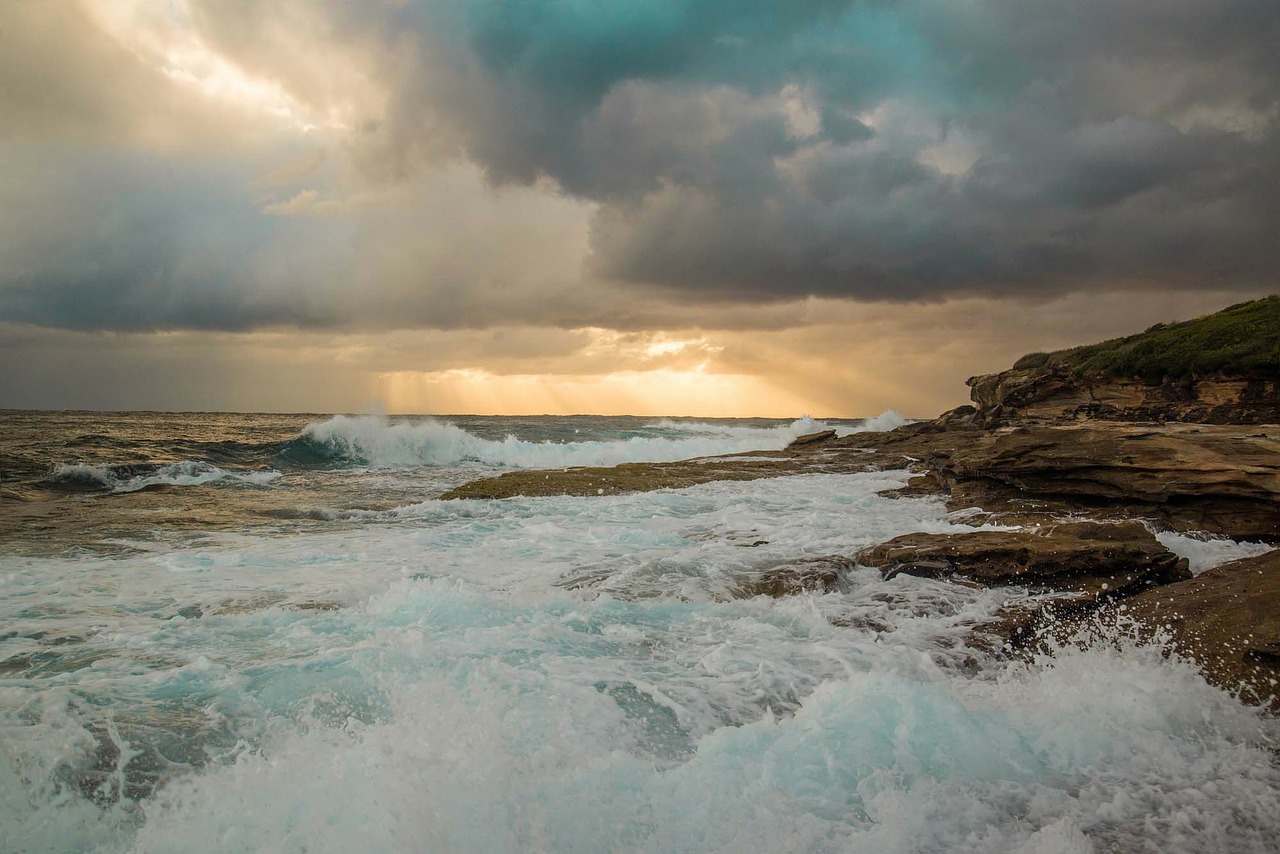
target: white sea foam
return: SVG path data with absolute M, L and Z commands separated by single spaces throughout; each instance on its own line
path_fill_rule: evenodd
M 244 752 L 234 764 L 179 781 L 145 807 L 147 822 L 133 843 L 134 850 L 366 850 L 529 851 L 918 852 L 1269 851 L 1277 835 L 1280 777 L 1270 759 L 1271 724 L 1204 683 L 1191 668 L 1150 649 L 1122 644 L 1117 650 L 1062 651 L 1036 668 L 1002 664 L 982 680 L 856 672 L 821 683 L 788 716 L 766 713 L 740 726 L 720 726 L 696 739 L 674 759 L 655 758 L 646 747 L 680 733 L 683 709 L 645 680 L 609 684 L 610 671 L 572 680 L 564 666 L 587 663 L 566 647 L 545 666 L 486 660 L 389 688 L 381 718 L 282 730 L 259 752 Z M 434 656 L 427 622 L 384 634 L 388 658 L 424 663 Z M 512 633 L 507 643 L 540 650 L 537 633 L 593 644 L 567 621 L 525 621 L 532 642 Z M 720 646 L 759 645 L 748 633 L 769 625 L 748 611 L 735 624 L 721 623 Z M 593 642 L 600 648 L 638 642 L 644 627 L 624 627 Z
M 62 464 L 55 467 L 52 478 L 57 481 L 94 485 L 118 493 L 133 492 L 159 485 L 180 486 L 192 486 L 224 481 L 254 485 L 264 485 L 280 477 L 282 473 L 272 470 L 240 471 L 229 471 L 202 461 L 183 461 L 158 466 L 151 473 L 122 478 L 112 467 L 81 464 Z
M 1193 536 L 1163 531 L 1156 534 L 1157 539 L 1168 549 L 1179 556 L 1188 558 L 1190 571 L 1195 575 L 1234 560 L 1261 555 L 1273 550 L 1274 546 L 1266 543 L 1245 541 L 1236 541 L 1224 538 L 1204 536 Z
M 663 418 L 644 424 L 645 429 L 656 430 L 674 433 L 709 435 L 728 438 L 753 438 L 777 428 L 765 428 L 727 423 L 705 422 L 681 420 Z M 798 419 L 796 423 L 811 431 L 824 428 L 826 423 L 806 415 Z
M 877 416 L 865 419 L 857 424 L 836 423 L 832 424 L 804 415 L 787 429 L 797 429 L 797 435 L 827 429 L 835 429 L 839 437 L 864 432 L 885 432 L 912 422 L 892 409 L 886 411 Z M 739 425 L 666 419 L 660 419 L 646 426 L 658 429 L 690 433 L 700 433 L 733 438 L 753 438 L 773 430 Z
M 836 428 L 839 436 L 849 435 L 862 432 L 886 432 L 911 423 L 911 419 L 906 418 L 893 410 L 888 410 L 877 416 L 867 419 L 860 425 L 853 427 L 840 426 Z
M 614 441 L 544 442 L 521 440 L 511 436 L 501 441 L 486 440 L 447 422 L 394 423 L 380 416 L 338 416 L 306 426 L 303 435 L 338 456 L 375 467 L 445 466 L 466 462 L 517 468 L 552 468 L 572 466 L 609 466 L 629 462 L 662 462 L 758 450 L 780 450 L 799 436 L 827 428 L 827 424 L 806 416 L 784 426 L 762 428 L 692 422 L 659 421 L 651 425 L 672 432 L 684 432 L 684 436 L 638 436 Z M 845 433 L 891 429 L 907 421 L 889 411 L 859 427 L 843 428 Z
M 14 635 L 5 650 L 9 663 L 48 652 L 73 656 L 65 671 L 7 676 L 0 694 L 0 825 L 4 850 L 215 851 L 272 850 L 904 852 L 1268 851 L 1280 834 L 1280 775 L 1270 756 L 1278 725 L 1205 683 L 1190 665 L 1114 633 L 1112 643 L 1083 652 L 1067 646 L 1035 663 L 1000 661 L 964 644 L 971 630 L 1020 593 L 854 569 L 840 593 L 732 599 L 742 579 L 796 557 L 845 554 L 908 531 L 973 530 L 948 521 L 943 503 L 931 498 L 887 500 L 876 493 L 906 481 L 902 472 L 719 483 L 647 495 L 421 502 L 393 512 L 401 523 L 282 537 L 227 536 L 191 547 L 110 558 L 7 559 L 0 620 Z M 164 786 L 142 803 L 94 806 L 69 782 L 105 739 L 140 757 L 158 738 L 165 747 Z M 108 752 L 98 791 L 111 791 L 127 770 Z

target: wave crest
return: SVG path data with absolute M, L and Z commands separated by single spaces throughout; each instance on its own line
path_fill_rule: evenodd
M 577 466 L 610 466 L 632 462 L 663 462 L 752 451 L 779 451 L 799 436 L 827 428 L 827 423 L 805 416 L 789 424 L 772 427 L 753 427 L 663 420 L 650 425 L 666 432 L 664 436 L 637 436 L 609 441 L 554 442 L 521 440 L 511 435 L 500 441 L 484 439 L 448 422 L 393 423 L 383 416 L 337 416 L 306 426 L 299 441 L 310 455 L 380 468 L 441 466 L 471 463 L 510 468 L 555 468 Z M 840 430 L 842 434 L 872 430 L 887 430 L 907 422 L 896 413 L 888 412 L 856 428 Z
M 223 469 L 206 462 L 190 460 L 167 464 L 118 465 L 63 464 L 56 466 L 50 478 L 50 482 L 115 493 L 134 492 L 153 487 L 202 485 L 220 481 L 229 481 L 254 485 L 264 485 L 281 476 L 280 471 L 264 470 L 234 472 Z

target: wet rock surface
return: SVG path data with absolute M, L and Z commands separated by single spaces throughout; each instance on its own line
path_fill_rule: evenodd
M 603 495 L 686 487 L 719 480 L 743 480 L 799 474 L 855 472 L 907 468 L 921 473 L 896 495 L 944 495 L 953 509 L 977 507 L 992 515 L 989 521 L 1019 524 L 1069 513 L 1110 518 L 1143 518 L 1177 531 L 1203 531 L 1239 539 L 1280 540 L 1280 427 L 1187 425 L 1157 427 L 1097 422 L 1068 426 L 1029 426 L 988 431 L 954 427 L 934 421 L 910 425 L 891 432 L 822 437 L 777 453 L 743 454 L 670 463 L 636 463 L 610 467 L 514 472 L 465 484 L 444 494 L 442 498 L 500 498 L 547 495 Z
M 1013 531 L 980 531 L 952 534 L 909 533 L 863 551 L 855 558 L 859 564 L 880 569 L 885 578 L 906 574 L 936 578 L 954 575 L 986 585 L 1022 585 L 1090 595 L 1096 598 L 1129 595 L 1150 586 L 1192 578 L 1185 561 L 1167 550 L 1142 524 L 1131 522 L 1115 524 L 1074 522 Z
M 584 467 L 554 470 L 520 470 L 464 484 L 443 494 L 441 499 L 490 498 L 507 498 L 519 496 L 565 495 L 591 496 L 650 491 L 669 488 L 685 488 L 708 482 L 727 480 L 750 480 L 804 473 L 848 473 L 872 469 L 864 453 L 827 448 L 836 431 L 828 431 L 808 437 L 810 442 L 781 451 L 754 452 L 665 463 L 628 463 L 610 467 Z
M 1206 571 L 1195 578 L 1144 592 L 1123 602 L 1124 615 L 1137 621 L 1148 633 L 1165 632 L 1178 653 L 1195 660 L 1210 681 L 1232 691 L 1239 691 L 1243 699 L 1280 711 L 1280 593 L 1280 549 L 1260 556 L 1238 560 Z
M 735 594 L 744 598 L 765 595 L 777 598 L 808 592 L 829 592 L 839 589 L 843 584 L 846 574 L 856 566 L 856 561 L 842 556 L 810 557 L 782 563 L 764 570 L 759 575 L 742 580 L 735 590 Z

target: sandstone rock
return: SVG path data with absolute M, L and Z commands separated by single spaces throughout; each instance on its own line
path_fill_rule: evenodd
M 1012 370 L 968 379 L 976 409 L 971 420 L 983 426 L 994 427 L 1015 423 L 1067 423 L 1088 419 L 1137 422 L 1180 422 L 1214 424 L 1280 424 L 1280 381 L 1218 374 L 1181 378 L 1177 380 L 1151 384 L 1138 380 L 1080 376 L 1064 365 L 1030 370 Z
M 1152 633 L 1162 630 L 1170 635 L 1178 652 L 1196 660 L 1210 682 L 1238 693 L 1248 702 L 1267 705 L 1274 711 L 1280 711 L 1277 689 L 1280 673 L 1280 549 L 1260 556 L 1236 561 L 1204 572 L 1194 579 L 1147 591 L 1124 601 L 1124 612 Z
M 967 382 L 971 389 L 970 395 L 975 404 L 977 420 L 985 426 L 994 426 L 1016 419 L 1043 418 L 1053 420 L 1076 408 L 1093 402 L 1088 390 L 1066 367 L 1057 366 L 1032 370 L 1011 370 L 989 375 L 971 377 Z
M 907 534 L 861 552 L 856 558 L 858 564 L 879 568 L 886 579 L 901 573 L 940 577 L 953 574 L 987 585 L 1024 585 L 1103 598 L 1130 595 L 1150 586 L 1190 578 L 1186 562 L 1170 552 L 1140 523 L 1103 524 L 1091 522 L 1072 522 L 1019 531 L 980 531 L 955 534 Z
M 683 488 L 714 481 L 747 480 L 807 473 L 852 473 L 884 466 L 881 458 L 861 451 L 828 447 L 834 439 L 834 430 L 830 436 L 779 451 L 751 452 L 662 463 L 626 463 L 611 467 L 585 467 L 554 470 L 520 470 L 463 484 L 440 495 L 442 499 L 477 498 L 505 498 L 517 496 L 567 495 L 591 496 L 650 491 L 667 488 Z M 894 467 L 898 467 L 901 455 L 888 455 Z
M 889 498 L 902 498 L 932 496 L 945 492 L 944 488 L 935 478 L 925 475 L 911 477 L 905 486 L 894 489 L 880 491 L 878 495 Z
M 1163 428 L 1094 424 L 1075 426 L 1043 426 L 1008 428 L 966 437 L 965 441 L 935 449 L 928 461 L 939 478 L 953 485 L 981 480 L 1016 489 L 1022 496 L 1081 501 L 1098 505 L 1127 504 L 1139 515 L 1146 511 L 1180 529 L 1201 529 L 1238 538 L 1280 538 L 1280 431 L 1205 426 L 1169 425 Z
M 1238 304 L 1211 315 L 1172 325 L 1159 324 L 1141 333 L 1068 350 L 1024 356 L 1009 370 L 968 380 L 976 410 L 972 420 L 980 426 L 993 427 L 1014 423 L 1067 423 L 1081 419 L 1229 424 L 1280 424 L 1280 296 Z
M 802 435 L 789 442 L 788 449 L 800 448 L 809 445 L 813 445 L 823 443 L 836 437 L 836 430 L 830 429 Z

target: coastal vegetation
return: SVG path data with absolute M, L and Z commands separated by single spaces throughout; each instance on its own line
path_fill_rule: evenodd
M 1143 332 L 1094 344 L 1048 353 L 1032 353 L 1021 358 L 1014 365 L 1014 370 L 1033 370 L 1061 365 L 1071 369 L 1077 376 L 1139 379 L 1154 384 L 1217 373 L 1260 379 L 1280 379 L 1280 295 L 1263 298 L 1235 305 L 1210 315 L 1179 323 L 1157 324 Z

